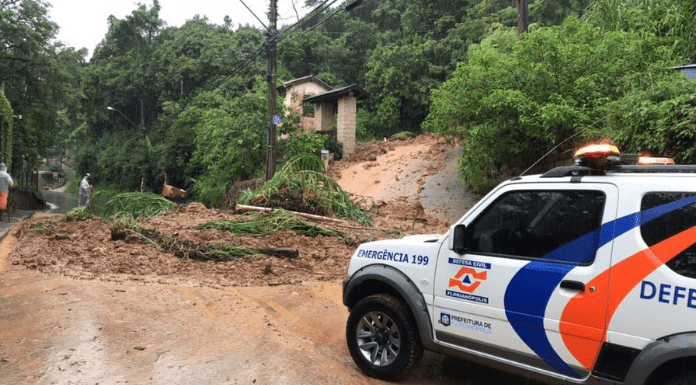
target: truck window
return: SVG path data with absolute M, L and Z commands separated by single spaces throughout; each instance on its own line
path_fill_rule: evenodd
M 576 190 L 564 190 L 548 191 L 526 190 L 508 192 L 501 196 L 493 203 L 469 226 L 470 242 L 470 252 L 474 253 L 528 259 L 537 259 L 567 243 L 600 228 L 606 197 L 602 191 Z M 577 263 L 577 261 L 564 261 L 562 256 L 555 261 Z M 593 242 L 595 251 L 599 237 Z
M 664 240 L 696 225 L 696 204 L 690 204 L 653 219 L 641 225 L 640 229 L 642 238 L 646 243 L 650 247 Z M 691 278 L 696 278 L 696 243 L 677 255 L 666 264 L 670 269 L 681 275 Z M 653 192 L 645 195 L 641 202 L 641 212 L 649 209 L 683 199 L 693 197 L 696 193 L 668 192 Z

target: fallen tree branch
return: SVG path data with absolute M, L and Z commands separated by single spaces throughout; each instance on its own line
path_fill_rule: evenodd
M 298 250 L 287 248 L 269 248 L 260 247 L 258 248 L 250 248 L 259 253 L 272 256 L 286 258 L 290 259 L 299 257 L 299 253 Z
M 288 212 L 297 216 L 317 221 L 335 223 L 340 224 L 344 221 L 333 218 L 327 217 L 304 213 L 285 210 Z M 252 206 L 236 204 L 235 210 L 242 213 L 247 212 L 263 212 L 272 213 L 278 209 L 271 208 Z
M 235 244 L 222 242 L 214 243 L 203 242 L 197 243 L 189 241 L 148 229 L 138 229 L 136 230 L 113 226 L 111 240 L 126 240 L 130 235 L 135 235 L 140 242 L 154 245 L 158 250 L 170 253 L 182 259 L 189 259 L 201 261 L 209 261 L 222 262 L 240 258 L 245 255 L 261 254 L 283 258 L 291 259 L 299 257 L 299 251 L 294 249 L 286 248 L 262 247 L 250 248 Z

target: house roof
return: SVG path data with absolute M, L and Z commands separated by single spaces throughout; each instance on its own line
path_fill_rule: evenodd
M 358 100 L 367 99 L 369 98 L 368 94 L 360 87 L 356 84 L 352 85 L 333 90 L 320 94 L 309 97 L 305 97 L 303 100 L 303 103 L 311 103 L 334 102 L 340 98 L 344 96 L 355 96 Z
M 313 75 L 309 75 L 304 77 L 299 78 L 288 81 L 277 87 L 277 90 L 284 90 L 293 86 L 296 85 L 307 82 L 313 82 L 318 84 L 329 90 L 333 90 L 333 87 L 332 87 L 323 81 L 319 79 Z

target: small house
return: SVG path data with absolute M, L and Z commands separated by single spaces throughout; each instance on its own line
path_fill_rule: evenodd
M 287 109 L 286 116 L 292 116 L 295 125 L 302 128 L 305 133 L 316 132 L 324 134 L 333 134 L 335 120 L 337 124 L 336 129 L 336 140 L 343 145 L 343 152 L 344 156 L 352 154 L 355 148 L 357 101 L 368 98 L 366 92 L 356 84 L 336 89 L 312 75 L 289 81 L 276 88 L 285 93 L 284 103 Z
M 277 91 L 285 92 L 284 104 L 286 108 L 286 115 L 292 116 L 294 125 L 302 128 L 305 133 L 316 131 L 314 106 L 306 106 L 302 103 L 305 98 L 332 90 L 333 88 L 313 75 L 303 77 L 289 81 L 277 87 Z

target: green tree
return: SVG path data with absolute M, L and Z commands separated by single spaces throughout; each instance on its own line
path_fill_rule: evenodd
M 80 69 L 84 62 L 85 50 L 76 51 L 53 40 L 59 27 L 48 18 L 47 3 L 41 0 L 5 0 L 0 3 L 0 60 L 3 64 L 0 68 L 0 79 L 4 86 L 4 92 L 16 115 L 23 118 L 15 121 L 15 128 L 13 138 L 12 164 L 15 169 L 22 168 L 25 164 L 36 165 L 59 141 L 61 128 L 57 122 L 60 111 L 69 109 L 75 113 L 79 99 Z
M 443 75 L 428 59 L 436 55 L 438 44 L 433 39 L 422 42 L 390 47 L 380 46 L 375 49 L 367 64 L 369 70 L 365 76 L 366 84 L 365 88 L 370 96 L 370 103 L 376 112 L 371 124 L 371 130 L 379 136 L 389 136 L 396 132 L 405 130 L 418 132 L 420 125 L 427 114 L 430 90 L 439 84 L 438 78 Z
M 195 136 L 195 149 L 191 160 L 189 174 L 198 176 L 195 182 L 194 191 L 198 199 L 203 203 L 216 205 L 220 203 L 224 194 L 237 179 L 250 179 L 261 168 L 265 154 L 265 145 L 266 96 L 267 84 L 257 80 L 257 86 L 233 98 L 218 92 L 202 93 L 195 104 L 206 107 L 202 113 L 201 118 L 194 128 Z M 201 107 L 192 106 L 188 109 L 196 109 Z

